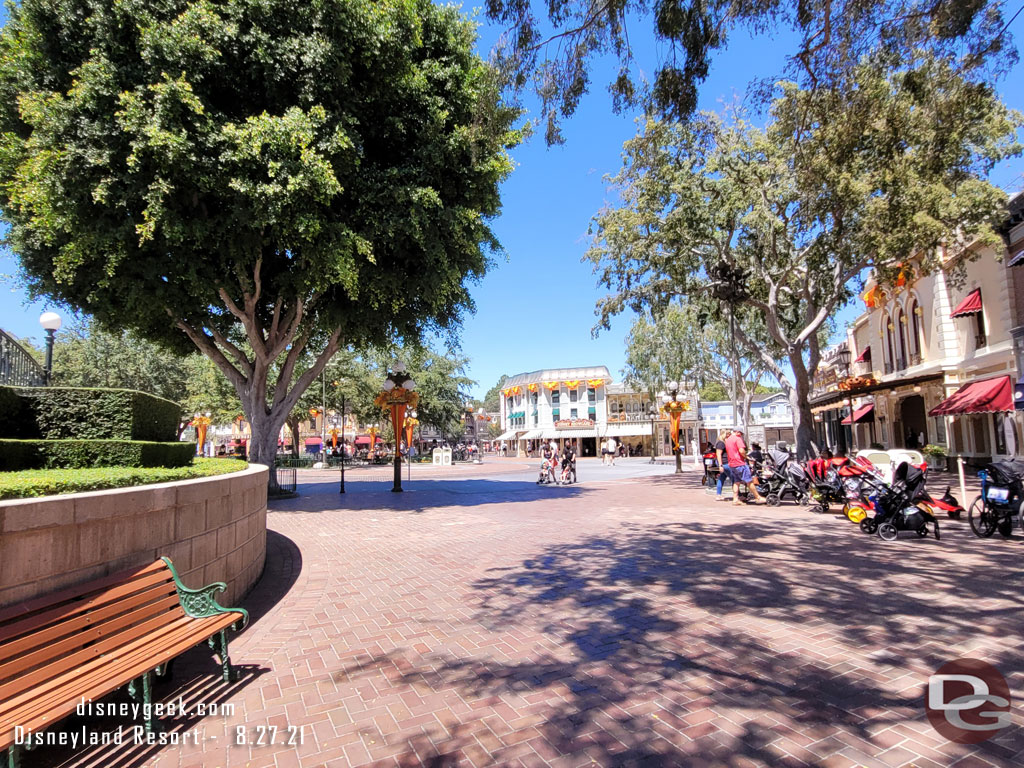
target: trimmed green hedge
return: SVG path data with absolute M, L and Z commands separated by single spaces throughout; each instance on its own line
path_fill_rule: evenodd
M 171 442 L 156 442 L 121 440 L 0 440 L 0 471 L 48 468 L 124 467 L 180 467 L 190 465 L 196 451 L 195 443 Z
M 40 437 L 39 429 L 35 417 L 32 401 L 23 394 L 28 389 L 23 387 L 0 386 L 0 438 L 31 439 Z
M 8 404 L 16 417 L 0 417 L 0 438 L 87 439 L 139 440 L 161 442 L 174 441 L 182 409 L 178 403 L 134 390 L 94 388 L 46 387 L 0 387 L 0 413 Z
M 28 498 L 112 488 L 127 487 L 212 476 L 239 471 L 248 467 L 247 462 L 233 459 L 207 459 L 199 458 L 190 466 L 171 468 L 130 468 L 120 467 L 77 469 L 28 470 L 17 472 L 0 473 L 0 499 Z

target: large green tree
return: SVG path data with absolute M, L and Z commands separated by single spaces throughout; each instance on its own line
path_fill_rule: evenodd
M 214 361 L 235 388 L 253 431 L 252 460 L 272 463 L 278 429 L 336 350 L 453 329 L 472 304 L 465 281 L 482 276 L 496 242 L 487 222 L 499 210 L 499 183 L 512 168 L 507 150 L 519 140 L 515 111 L 501 104 L 495 73 L 472 52 L 475 27 L 456 10 L 423 0 L 325 0 L 313 4 L 273 0 L 129 0 L 22 0 L 0 36 L 0 206 L 30 289 L 88 312 L 107 328 L 127 327 L 179 351 L 191 343 Z M 312 352 L 315 363 L 294 377 L 303 355 Z
M 959 78 L 951 61 L 923 55 L 895 70 L 885 56 L 863 60 L 852 87 L 832 90 L 783 85 L 767 129 L 756 129 L 739 118 L 729 120 L 710 115 L 688 125 L 651 119 L 638 137 L 626 143 L 625 166 L 616 178 L 623 203 L 598 215 L 595 242 L 589 255 L 612 294 L 599 306 L 603 324 L 624 308 L 659 310 L 680 295 L 705 294 L 722 302 L 757 310 L 772 345 L 761 345 L 737 326 L 737 339 L 761 359 L 789 396 L 796 414 L 797 450 L 805 456 L 812 451 L 813 433 L 809 399 L 811 382 L 821 358 L 822 330 L 836 311 L 853 297 L 859 276 L 870 267 L 885 275 L 913 256 L 922 271 L 935 267 L 939 242 L 958 242 L 964 232 L 996 244 L 995 224 L 1005 206 L 1005 196 L 983 178 L 994 163 L 1021 150 L 1015 138 L 1021 117 L 1007 110 L 989 87 Z M 792 376 L 778 363 L 777 354 L 788 361 Z
M 573 114 L 590 85 L 591 68 L 597 58 L 612 56 L 619 68 L 608 86 L 616 111 L 640 105 L 672 119 L 688 119 L 696 109 L 700 85 L 709 74 L 713 53 L 735 40 L 734 33 L 772 32 L 795 37 L 785 74 L 803 86 L 831 88 L 848 81 L 865 54 L 880 53 L 897 62 L 911 59 L 916 52 L 961 56 L 959 71 L 971 77 L 1000 71 L 1016 59 L 1007 31 L 1014 7 L 1003 0 L 653 0 L 562 0 L 542 4 L 528 0 L 487 0 L 487 18 L 505 28 L 493 56 L 516 91 L 532 86 L 541 102 L 549 144 L 561 141 L 560 120 Z M 639 52 L 646 48 L 657 50 L 657 60 L 645 60 Z M 754 82 L 754 95 L 765 96 L 764 84 Z M 647 45 L 645 39 L 652 34 L 658 45 Z

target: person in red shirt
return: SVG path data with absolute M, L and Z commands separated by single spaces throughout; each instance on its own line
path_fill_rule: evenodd
M 733 479 L 733 505 L 743 505 L 739 498 L 739 491 L 738 487 L 740 483 L 746 484 L 753 494 L 756 503 L 761 504 L 766 503 L 764 497 L 760 495 L 757 486 L 757 478 L 753 475 L 747 462 L 746 447 L 741 429 L 734 429 L 732 435 L 725 442 L 730 474 Z

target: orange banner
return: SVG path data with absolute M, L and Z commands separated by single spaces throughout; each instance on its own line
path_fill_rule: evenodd
M 587 381 L 588 386 L 595 389 L 601 387 L 604 383 L 602 379 L 592 379 Z
M 672 445 L 674 451 L 679 451 L 679 438 L 681 410 L 672 409 L 669 413 L 671 430 Z
M 544 387 L 549 390 L 554 390 L 559 388 L 561 382 L 555 381 L 553 382 L 543 382 Z
M 527 388 L 531 392 L 536 392 L 538 389 L 538 384 L 536 383 L 530 383 Z
M 580 380 L 570 380 L 562 382 L 568 389 L 576 389 L 580 386 L 581 382 Z

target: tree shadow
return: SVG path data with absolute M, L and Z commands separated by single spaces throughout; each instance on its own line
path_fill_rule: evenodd
M 432 731 L 407 743 L 405 757 L 446 759 L 480 749 L 477 727 L 494 728 L 490 713 L 511 707 L 526 718 L 514 727 L 536 732 L 529 739 L 532 756 L 578 765 L 587 757 L 602 765 L 825 766 L 840 756 L 855 763 L 897 759 L 900 753 L 885 751 L 907 738 L 934 762 L 947 765 L 974 753 L 991 763 L 1011 765 L 1024 746 L 1021 727 L 1015 726 L 977 747 L 946 743 L 928 726 L 923 707 L 923 684 L 946 661 L 974 654 L 998 666 L 1019 691 L 1024 661 L 1019 575 L 1021 553 L 1013 542 L 994 546 L 962 530 L 950 540 L 909 539 L 888 545 L 850 525 L 814 516 L 775 520 L 743 510 L 742 518 L 650 525 L 623 523 L 614 533 L 547 547 L 515 566 L 491 569 L 476 582 L 473 621 L 520 652 L 512 654 L 437 651 L 410 659 L 401 652 L 374 655 L 336 672 L 339 680 L 391 670 L 389 677 L 425 697 L 455 694 L 473 710 L 459 721 L 468 736 Z M 490 746 L 486 759 L 500 765 L 521 758 L 519 744 L 502 742 Z M 952 569 L 946 556 L 952 546 L 960 551 L 964 569 Z M 794 533 L 793 526 L 821 526 L 820 534 Z
M 339 482 L 300 482 L 300 496 L 293 499 L 274 500 L 267 505 L 273 513 L 318 513 L 341 510 L 383 510 L 421 514 L 435 508 L 450 507 L 474 507 L 515 502 L 540 502 L 591 495 L 595 490 L 584 485 L 538 485 L 534 482 L 518 480 L 496 480 L 473 478 L 436 480 L 414 478 L 410 483 L 403 479 L 403 493 L 391 493 L 392 481 L 346 481 L 344 494 L 340 493 Z

